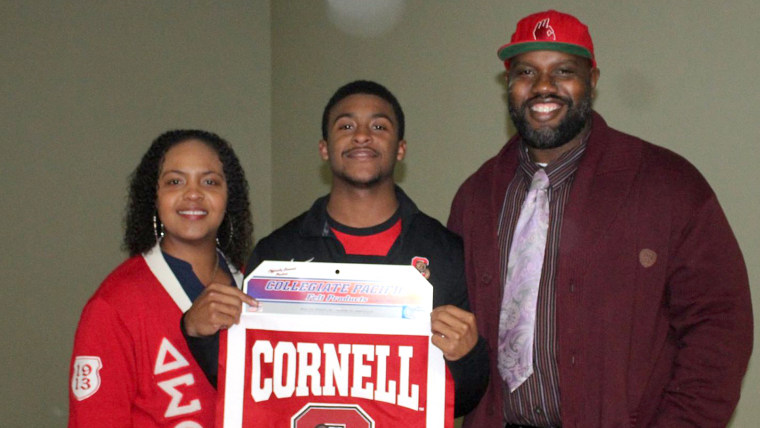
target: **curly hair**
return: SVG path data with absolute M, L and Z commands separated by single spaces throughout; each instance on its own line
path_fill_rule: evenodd
M 374 95 L 384 100 L 390 104 L 393 110 L 397 120 L 397 136 L 399 140 L 403 140 L 405 128 L 405 116 L 400 104 L 395 96 L 385 87 L 377 82 L 364 80 L 358 80 L 346 84 L 337 89 L 330 99 L 323 110 L 321 130 L 322 130 L 322 139 L 327 140 L 328 121 L 330 112 L 335 105 L 342 100 L 352 95 L 359 94 Z
M 201 130 L 173 130 L 164 133 L 155 139 L 130 177 L 128 204 L 126 210 L 125 232 L 123 245 L 132 257 L 150 250 L 157 242 L 154 230 L 153 218 L 157 213 L 156 201 L 157 197 L 158 177 L 165 155 L 170 148 L 180 143 L 190 140 L 198 140 L 208 145 L 217 153 L 223 166 L 223 171 L 227 182 L 228 196 L 225 216 L 217 232 L 218 245 L 239 269 L 244 263 L 252 244 L 252 225 L 248 195 L 248 184 L 239 160 L 228 142 L 215 134 Z

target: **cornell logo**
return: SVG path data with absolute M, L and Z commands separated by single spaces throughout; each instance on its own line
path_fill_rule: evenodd
M 291 428 L 375 428 L 375 421 L 358 405 L 348 405 L 324 403 L 309 403 L 296 413 L 291 419 Z

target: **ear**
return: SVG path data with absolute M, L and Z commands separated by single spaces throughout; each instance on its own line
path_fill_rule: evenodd
M 592 90 L 596 88 L 597 83 L 600 76 L 600 72 L 599 68 L 592 68 L 591 71 L 590 81 Z
M 319 152 L 321 157 L 323 161 L 327 161 L 329 158 L 328 146 L 327 142 L 323 139 L 319 141 L 318 146 Z
M 406 152 L 407 145 L 405 139 L 404 141 L 403 139 L 399 141 L 396 155 L 396 159 L 397 161 L 401 161 L 404 159 Z

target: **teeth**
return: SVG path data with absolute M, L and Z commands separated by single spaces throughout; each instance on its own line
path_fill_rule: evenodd
M 538 104 L 531 107 L 532 110 L 541 113 L 547 113 L 559 109 L 559 106 L 556 104 Z
M 182 211 L 179 211 L 179 214 L 182 215 L 206 215 L 207 213 L 206 211 L 200 210 L 186 210 Z

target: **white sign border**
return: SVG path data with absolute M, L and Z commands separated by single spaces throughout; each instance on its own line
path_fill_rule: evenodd
M 252 313 L 244 313 L 241 317 L 241 322 L 228 330 L 227 345 L 227 360 L 225 377 L 224 428 L 242 428 L 243 408 L 243 400 L 231 399 L 233 397 L 244 397 L 245 347 L 246 330 L 261 328 L 267 330 L 324 333 L 372 334 L 425 336 L 430 337 L 430 324 L 418 321 L 395 319 L 382 319 L 383 333 L 378 333 L 377 326 L 379 319 L 366 319 L 358 318 L 347 324 L 345 317 L 331 316 L 319 316 L 316 324 L 314 315 L 307 315 Z M 428 340 L 428 382 L 427 386 L 426 427 L 444 427 L 445 412 L 430 412 L 431 408 L 445 409 L 445 363 L 442 352 Z M 308 330 L 303 329 L 308 325 Z

